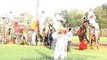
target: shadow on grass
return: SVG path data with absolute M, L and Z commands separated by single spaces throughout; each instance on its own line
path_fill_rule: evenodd
M 100 46 L 107 46 L 107 44 L 100 44 Z
M 78 43 L 72 43 L 71 47 L 74 49 L 79 50 L 79 47 L 78 49 L 79 45 Z
M 47 52 L 47 54 L 42 52 L 38 50 L 34 50 L 40 55 L 42 56 L 40 57 L 39 57 L 35 60 L 53 60 L 53 57 L 49 56 Z
M 79 45 L 79 43 L 72 43 L 71 47 L 72 46 L 78 47 Z

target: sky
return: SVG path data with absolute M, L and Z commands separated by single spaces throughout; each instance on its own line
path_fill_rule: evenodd
M 54 12 L 60 12 L 60 11 L 65 9 L 69 10 L 74 9 L 78 9 L 84 11 L 88 11 L 90 7 L 91 8 L 95 8 L 96 6 L 100 6 L 104 3 L 107 3 L 107 1 L 105 0 L 39 0 L 39 4 L 38 7 L 39 5 L 38 10 L 39 14 L 40 14 L 42 10 L 46 10 L 45 11 L 47 15 L 48 16 L 52 16 Z M 0 0 L 0 15 L 9 15 L 11 10 L 12 12 L 12 14 L 17 15 L 19 15 L 21 13 L 29 13 L 33 15 L 33 16 L 37 16 L 36 15 L 37 6 L 36 8 L 37 4 L 37 0 Z

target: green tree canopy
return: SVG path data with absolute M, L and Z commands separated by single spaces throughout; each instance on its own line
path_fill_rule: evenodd
M 66 26 L 71 26 L 75 27 L 76 26 L 80 26 L 82 22 L 82 19 L 84 15 L 84 13 L 76 9 L 68 11 L 67 10 L 63 10 L 62 13 L 63 18 L 66 20 Z
M 96 19 L 100 26 L 100 28 L 107 28 L 107 24 L 106 26 L 107 22 L 107 4 L 102 4 L 102 6 L 99 6 L 94 9 L 94 11 L 97 17 L 97 19 Z

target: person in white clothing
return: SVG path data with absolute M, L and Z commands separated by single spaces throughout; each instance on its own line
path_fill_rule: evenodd
M 96 22 L 96 18 L 95 13 L 91 10 L 93 9 L 90 9 L 87 16 L 90 24 L 92 24 Z
M 67 56 L 67 49 L 68 41 L 66 36 L 63 32 L 63 30 L 60 30 L 62 31 L 58 32 L 56 44 L 54 52 L 54 60 L 65 60 Z
M 72 36 L 71 28 L 69 28 L 68 32 L 66 34 L 68 41 L 67 51 L 70 51 L 71 42 L 72 38 L 73 34 Z
M 55 49 L 57 38 L 57 34 L 58 34 L 55 29 L 52 35 L 53 40 L 52 43 L 52 49 Z
M 32 33 L 32 39 L 31 43 L 32 45 L 36 45 L 36 34 L 34 30 Z
M 43 36 L 45 35 L 43 35 L 43 31 L 45 27 L 46 22 L 45 24 L 45 22 L 47 17 L 44 10 L 43 12 L 42 10 L 42 14 L 40 14 L 39 19 L 39 25 L 40 35 Z

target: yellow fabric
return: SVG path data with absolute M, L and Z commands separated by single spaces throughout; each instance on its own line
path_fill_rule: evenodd
M 60 30 L 65 30 L 64 26 L 62 24 L 60 27 Z
M 32 23 L 31 24 L 31 29 L 34 29 L 35 31 L 36 27 L 36 23 L 34 22 Z

